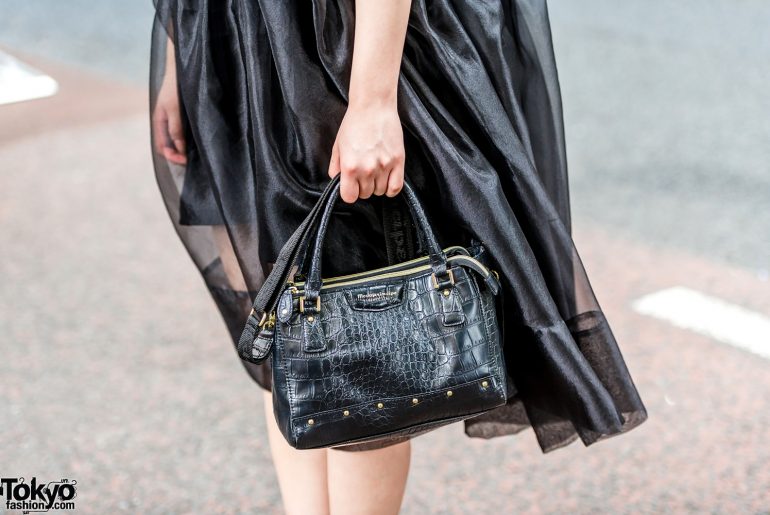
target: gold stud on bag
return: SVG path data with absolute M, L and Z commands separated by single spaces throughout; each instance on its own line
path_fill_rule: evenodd
M 503 405 L 507 397 L 506 369 L 500 342 L 496 301 L 500 286 L 497 273 L 477 258 L 480 249 L 455 246 L 440 248 L 411 185 L 405 180 L 403 194 L 419 231 L 422 250 L 426 255 L 382 268 L 337 277 L 321 278 L 321 251 L 327 226 L 339 193 L 339 175 L 323 191 L 320 200 L 283 249 L 256 300 L 238 345 L 240 357 L 255 364 L 272 358 L 274 410 L 278 425 L 289 444 L 298 449 L 322 448 L 423 433 L 449 423 L 466 419 Z M 301 247 L 307 258 L 300 265 L 305 280 L 288 283 L 288 272 L 298 259 Z

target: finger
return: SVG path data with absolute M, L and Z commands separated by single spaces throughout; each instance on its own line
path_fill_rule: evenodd
M 184 156 L 186 161 L 186 145 L 184 132 L 181 117 L 178 111 L 173 111 L 169 113 L 168 124 L 169 134 L 174 148 L 179 156 Z
M 157 106 L 153 116 L 153 138 L 156 151 L 169 161 L 178 164 L 186 164 L 186 147 L 183 136 L 180 143 L 171 141 L 170 136 L 172 131 L 171 128 L 173 117 L 169 117 L 169 113 L 166 108 Z M 181 124 L 175 130 L 181 133 Z
M 390 173 L 388 177 L 388 185 L 386 194 L 388 197 L 392 197 L 398 194 L 401 190 L 403 186 L 404 168 L 403 163 L 398 163 Z
M 358 174 L 359 190 L 359 198 L 366 199 L 370 198 L 375 189 L 375 181 L 377 176 L 387 173 L 383 167 L 379 159 L 368 159 Z
M 333 178 L 340 173 L 340 160 L 338 146 L 335 140 L 332 150 L 329 166 L 327 172 L 329 177 Z
M 376 174 L 374 178 L 374 187 L 373 194 L 380 196 L 385 194 L 387 190 L 388 186 L 388 179 L 392 169 L 390 170 L 384 170 L 381 172 Z
M 343 174 L 341 178 L 340 187 L 340 198 L 347 203 L 353 203 L 359 198 L 359 184 L 355 177 L 348 174 Z
M 181 154 L 172 147 L 168 146 L 163 149 L 163 154 L 166 159 L 171 162 L 178 164 L 183 165 L 187 163 L 187 159 L 185 154 Z
M 165 109 L 157 105 L 153 114 L 153 137 L 156 153 L 163 154 L 168 141 L 167 128 L 167 117 Z
M 367 199 L 371 196 L 375 189 L 375 182 L 373 177 L 369 176 L 370 177 L 363 177 L 358 180 L 359 190 L 359 198 Z

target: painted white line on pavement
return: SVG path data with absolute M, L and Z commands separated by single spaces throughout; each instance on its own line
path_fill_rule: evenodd
M 0 105 L 52 96 L 58 91 L 58 83 L 52 78 L 19 61 L 6 53 L 0 52 Z
M 633 302 L 632 306 L 637 312 L 665 320 L 678 327 L 688 329 L 753 353 L 770 360 L 770 318 L 764 315 L 686 287 L 672 287 L 641 297 Z

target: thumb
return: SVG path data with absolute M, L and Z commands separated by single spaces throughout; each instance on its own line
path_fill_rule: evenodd
M 340 161 L 339 150 L 336 139 L 333 147 L 330 161 L 327 173 L 332 178 L 340 173 Z

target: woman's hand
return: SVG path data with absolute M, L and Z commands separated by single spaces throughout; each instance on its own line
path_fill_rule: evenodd
M 399 193 L 403 185 L 405 155 L 403 133 L 399 117 L 395 106 L 382 106 L 371 104 L 362 107 L 350 106 L 343 119 L 334 144 L 328 174 L 333 177 L 340 173 L 340 196 L 345 202 L 352 203 L 359 198 L 368 199 L 372 194 L 392 197 Z
M 167 160 L 177 164 L 186 164 L 186 146 L 180 110 L 177 88 L 176 69 L 174 57 L 174 47 L 170 38 L 167 43 L 167 51 L 165 73 L 158 95 L 152 117 L 154 144 L 157 152 L 163 155 Z
M 349 104 L 334 143 L 328 174 L 333 177 L 340 173 L 340 196 L 345 202 L 352 203 L 359 198 L 369 198 L 372 194 L 393 196 L 401 191 L 403 184 L 405 155 L 403 133 L 397 110 L 397 88 L 403 49 L 412 0 L 355 0 L 355 31 L 349 91 Z

